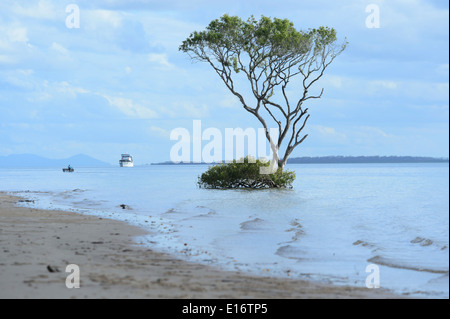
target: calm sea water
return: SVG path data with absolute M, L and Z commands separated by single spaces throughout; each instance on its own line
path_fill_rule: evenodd
M 297 177 L 292 190 L 208 190 L 196 188 L 197 177 L 208 166 L 158 166 L 127 168 L 79 168 L 73 174 L 62 173 L 60 169 L 0 169 L 0 191 L 16 192 L 34 200 L 34 207 L 72 210 L 126 221 L 149 230 L 151 235 L 136 239 L 153 248 L 193 261 L 210 264 L 226 269 L 245 271 L 255 274 L 307 279 L 336 284 L 366 287 L 367 266 L 374 264 L 379 267 L 380 286 L 399 293 L 428 298 L 449 298 L 449 164 L 356 164 L 312 165 L 290 165 L 288 169 L 295 170 Z

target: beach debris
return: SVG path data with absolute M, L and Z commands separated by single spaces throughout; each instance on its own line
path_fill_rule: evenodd
M 261 229 L 264 224 L 265 221 L 264 220 L 259 218 L 254 218 L 256 219 L 246 221 L 241 223 L 240 222 L 240 226 L 241 230 L 257 230 Z
M 354 242 L 353 245 L 357 246 L 359 245 L 363 247 L 375 248 L 374 247 L 374 245 L 370 243 L 366 242 L 362 240 L 358 240 Z
M 429 239 L 424 240 L 423 243 L 422 241 L 420 245 L 423 246 L 429 246 L 433 244 L 433 241 Z
M 414 243 L 418 243 L 424 240 L 425 239 L 421 237 L 417 237 L 409 242 Z
M 429 246 L 433 244 L 433 242 L 432 240 L 420 237 L 416 237 L 416 238 L 410 241 L 411 243 L 416 244 L 420 244 L 422 246 Z
M 292 238 L 292 241 L 297 241 L 300 237 L 301 236 L 305 234 L 305 230 L 304 232 L 303 227 L 298 221 L 298 219 L 295 219 L 289 223 L 289 224 L 294 227 L 291 228 L 286 230 L 286 232 L 293 232 L 294 234 Z
M 47 265 L 47 270 L 51 273 L 60 272 L 59 268 L 55 266 Z
M 17 201 L 20 203 L 35 203 L 35 201 L 33 200 L 25 199 L 21 199 Z

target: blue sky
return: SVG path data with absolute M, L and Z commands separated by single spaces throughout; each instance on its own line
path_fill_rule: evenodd
M 170 150 L 176 142 L 169 139 L 170 131 L 180 126 L 192 130 L 192 120 L 201 120 L 203 128 L 259 127 L 258 122 L 242 108 L 213 71 L 205 64 L 191 62 L 187 56 L 178 51 L 179 44 L 193 31 L 204 29 L 210 21 L 226 13 L 247 19 L 250 15 L 289 18 L 299 30 L 325 25 L 336 28 L 339 38 L 349 40 L 349 47 L 334 62 L 316 88 L 325 90 L 322 98 L 308 105 L 311 116 L 305 131 L 310 136 L 290 156 L 361 155 L 403 155 L 449 157 L 449 53 L 448 38 L 449 14 L 447 1 L 429 0 L 353 0 L 329 1 L 317 0 L 239 1 L 123 0 L 19 1 L 1 0 L 0 5 L 0 155 L 31 153 L 52 158 L 62 158 L 81 153 L 115 164 L 123 152 L 132 153 L 139 164 L 170 160 Z M 66 28 L 66 6 L 76 4 L 80 10 L 80 28 Z M 370 4 L 376 4 L 380 10 L 380 28 L 367 28 L 365 23 L 368 14 L 365 9 Z

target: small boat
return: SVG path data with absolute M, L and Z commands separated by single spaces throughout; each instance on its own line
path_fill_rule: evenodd
M 134 165 L 132 156 L 128 154 L 122 154 L 121 156 L 121 160 L 119 160 L 119 163 L 120 167 L 133 167 Z
M 68 168 L 63 168 L 62 171 L 65 172 L 74 172 L 74 169 L 70 166 L 66 167 Z

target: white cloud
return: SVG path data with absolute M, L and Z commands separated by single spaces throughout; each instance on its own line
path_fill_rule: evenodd
M 325 84 L 324 87 L 327 87 L 328 85 L 332 86 L 336 88 L 342 88 L 343 84 L 344 80 L 345 81 L 344 77 L 340 76 L 332 75 L 326 75 L 323 80 L 324 84 Z
M 0 64 L 12 64 L 17 62 L 16 59 L 10 56 L 6 55 L 0 55 Z
M 23 6 L 17 3 L 16 2 L 12 8 L 12 10 L 15 14 L 27 17 L 35 18 L 40 19 L 57 19 L 58 17 L 57 11 L 52 2 L 48 0 L 41 0 L 37 3 L 35 2 L 27 1 L 27 5 Z
M 203 118 L 209 115 L 209 107 L 205 104 L 199 104 L 191 102 L 180 102 L 176 101 L 171 103 L 171 105 L 169 108 L 165 107 L 160 111 L 174 118 L 179 118 L 181 117 L 198 119 Z
M 27 36 L 27 29 L 24 27 L 19 27 L 15 28 L 12 28 L 8 30 L 7 35 L 10 41 L 13 42 L 20 42 L 27 43 L 29 40 Z
M 375 80 L 369 82 L 369 88 L 374 91 L 378 91 L 380 89 L 388 89 L 392 90 L 398 88 L 398 83 L 393 81 L 387 80 Z
M 338 132 L 335 128 L 318 125 L 315 125 L 311 128 L 317 132 L 324 138 L 342 141 L 345 141 L 347 138 L 346 134 L 341 132 Z
M 435 83 L 427 81 L 428 82 L 422 81 L 406 81 L 404 82 L 400 82 L 398 89 L 400 96 L 415 99 L 426 99 L 432 101 L 444 101 L 448 103 L 449 82 L 435 82 Z
M 363 127 L 360 127 L 360 134 L 357 134 L 361 136 L 361 132 L 362 133 L 366 136 L 377 136 L 385 138 L 393 137 L 392 136 L 381 129 L 376 127 L 365 126 L 361 126 Z
M 55 42 L 53 42 L 51 46 L 51 49 L 56 51 L 61 54 L 66 55 L 70 52 L 64 47 L 62 45 Z
M 74 98 L 78 95 L 76 94 L 86 94 L 90 92 L 90 91 L 80 87 L 75 87 L 65 81 L 58 83 L 55 85 L 58 92 L 68 95 L 73 98 Z
M 18 69 L 17 72 L 25 76 L 29 76 L 33 74 L 34 72 L 34 70 L 30 69 Z
M 163 67 L 168 68 L 172 68 L 174 67 L 168 60 L 167 54 L 161 53 L 163 54 L 159 54 L 153 53 L 148 55 L 148 60 L 151 62 Z
M 152 135 L 160 136 L 161 137 L 167 137 L 167 139 L 170 135 L 169 131 L 163 128 L 155 126 L 151 126 L 149 129 L 149 133 Z
M 15 87 L 18 88 L 31 91 L 36 88 L 35 82 L 26 77 L 21 76 L 7 75 L 4 79 L 5 82 L 10 84 Z
M 322 100 L 333 98 L 343 99 L 347 97 L 352 98 L 356 97 L 366 99 L 375 96 L 385 98 L 419 99 L 429 99 L 435 101 L 448 101 L 449 82 L 445 82 L 416 79 L 410 79 L 394 80 L 386 78 L 370 79 L 363 78 L 356 76 L 352 77 L 348 76 L 343 77 L 339 76 L 329 76 L 324 78 L 320 85 L 325 88 L 325 93 Z M 438 68 L 443 74 L 445 71 L 445 64 Z
M 74 86 L 66 81 L 59 82 L 55 81 L 51 82 L 34 77 L 34 70 L 28 69 L 19 69 L 5 74 L 5 81 L 10 84 L 27 92 L 25 93 L 27 102 L 38 102 L 49 101 L 61 97 L 68 97 L 74 99 L 80 94 L 88 94 L 90 91 L 81 87 Z
M 16 23 L 8 25 L 0 25 L 0 49 L 5 50 L 9 50 L 13 48 L 15 44 L 28 44 L 28 40 L 29 41 L 27 28 L 19 24 Z
M 119 28 L 122 24 L 123 17 L 122 13 L 114 11 L 108 10 L 83 10 L 81 18 L 83 25 L 86 25 L 86 29 L 92 30 L 96 30 L 106 28 L 115 28 L 113 29 Z
M 241 106 L 241 105 L 238 99 L 233 95 L 234 96 L 229 96 L 225 98 L 222 99 L 219 103 L 219 105 L 225 108 L 237 108 Z M 228 93 L 227 91 L 226 93 Z
M 38 102 L 37 103 L 41 102 L 50 101 L 53 97 L 51 94 L 46 91 L 43 91 L 39 92 L 35 92 L 30 94 L 26 99 L 27 102 L 34 103 Z M 34 111 L 32 115 L 31 114 L 31 118 L 37 117 L 38 113 L 37 111 Z
M 396 34 L 404 37 L 408 40 L 417 40 L 419 36 L 427 34 L 431 31 L 436 31 L 448 34 L 448 10 L 437 8 L 427 1 L 419 0 L 400 0 L 395 1 L 385 1 L 380 7 L 380 14 L 384 24 L 387 28 L 396 29 Z M 439 30 L 439 26 L 445 26 L 447 23 L 447 28 Z
M 157 113 L 150 109 L 139 104 L 133 102 L 133 100 L 121 97 L 112 97 L 105 94 L 98 94 L 103 97 L 108 101 L 110 105 L 115 107 L 121 112 L 128 116 L 143 119 L 152 119 L 157 117 Z
M 449 63 L 444 63 L 446 64 L 442 64 L 437 67 L 437 72 L 440 74 L 447 75 L 448 77 L 449 73 Z
M 188 22 L 186 18 L 185 20 L 175 18 L 169 14 L 162 14 L 150 11 L 147 11 L 144 18 L 140 19 L 146 33 L 152 35 L 152 45 L 165 48 L 166 50 L 177 51 L 180 44 L 184 40 L 189 36 L 189 34 L 195 30 L 203 30 L 206 25 Z M 187 3 L 189 1 L 182 1 Z

